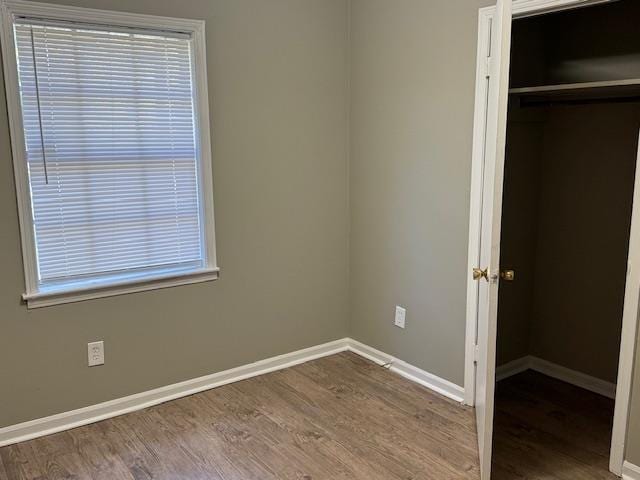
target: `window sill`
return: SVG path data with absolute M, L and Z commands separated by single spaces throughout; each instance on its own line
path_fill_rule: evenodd
M 205 282 L 216 280 L 219 276 L 219 267 L 204 269 L 192 272 L 157 276 L 131 280 L 124 280 L 106 285 L 93 285 L 85 287 L 77 287 L 67 290 L 47 291 L 21 295 L 23 299 L 27 304 L 27 308 L 31 309 L 113 296 L 159 289 Z

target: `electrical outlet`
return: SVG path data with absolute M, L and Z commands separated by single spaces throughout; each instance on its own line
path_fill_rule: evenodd
M 395 313 L 395 322 L 394 320 L 395 326 L 405 329 L 405 324 L 406 310 L 405 308 L 398 306 L 396 306 Z
M 101 365 L 105 364 L 104 357 L 104 343 L 105 342 L 101 341 L 94 342 L 88 343 L 88 365 L 89 367 Z

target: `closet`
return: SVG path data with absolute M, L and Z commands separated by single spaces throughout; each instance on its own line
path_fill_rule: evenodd
M 493 479 L 567 478 L 566 471 L 575 472 L 574 478 L 616 478 L 607 471 L 621 335 L 623 307 L 640 118 L 640 0 L 620 0 L 616 2 L 513 20 L 512 32 L 510 88 L 501 236 L 501 265 L 503 278 L 499 292 Z

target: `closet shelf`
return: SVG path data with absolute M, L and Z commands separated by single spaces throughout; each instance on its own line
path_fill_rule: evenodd
M 508 92 L 513 96 L 519 97 L 521 102 L 527 104 L 554 103 L 572 103 L 584 101 L 613 100 L 640 100 L 640 79 L 628 79 L 624 80 L 590 82 L 537 86 L 533 87 L 511 88 Z

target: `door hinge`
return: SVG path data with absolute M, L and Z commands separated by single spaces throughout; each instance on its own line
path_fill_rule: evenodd
M 490 78 L 491 76 L 493 60 L 492 57 L 486 57 L 485 68 L 485 76 L 486 78 Z
M 477 364 L 479 359 L 479 345 L 474 345 L 473 358 L 474 364 Z

